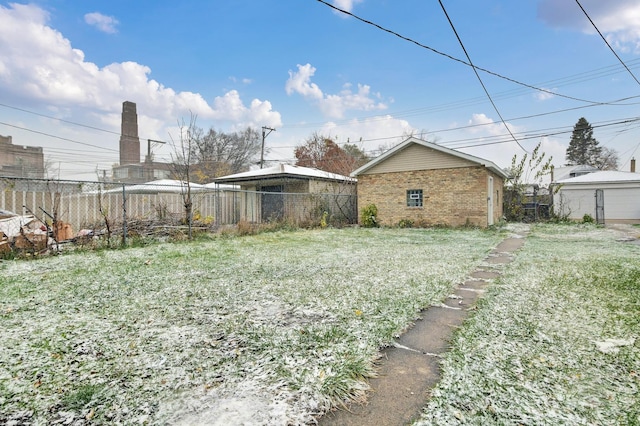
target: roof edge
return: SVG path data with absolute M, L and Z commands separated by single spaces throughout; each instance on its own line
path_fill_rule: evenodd
M 409 137 L 409 138 L 385 152 L 369 162 L 354 171 L 350 174 L 352 177 L 356 177 L 366 171 L 386 160 L 411 144 L 416 144 L 428 148 L 472 162 L 484 166 L 505 179 L 509 179 L 509 174 L 504 170 L 491 161 L 455 150 L 430 142 L 413 137 Z

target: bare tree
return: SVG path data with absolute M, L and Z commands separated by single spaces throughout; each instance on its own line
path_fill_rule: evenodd
M 59 165 L 56 165 L 54 161 L 48 156 L 44 158 L 43 168 L 44 167 L 43 171 L 43 175 L 45 179 L 59 179 L 60 177 Z
M 224 133 L 211 128 L 207 133 L 196 139 L 191 147 L 191 154 L 194 164 L 192 177 L 198 182 L 203 183 L 215 177 L 246 171 L 254 162 L 261 149 L 261 133 L 248 126 L 245 130 L 233 133 Z
M 173 168 L 174 176 L 180 180 L 181 192 L 185 214 L 185 221 L 188 226 L 188 238 L 192 239 L 193 201 L 191 191 L 191 173 L 193 165 L 192 155 L 193 151 L 192 149 L 201 137 L 202 130 L 196 126 L 197 116 L 191 113 L 190 120 L 187 125 L 183 119 L 178 122 L 179 130 L 179 140 L 176 140 L 170 135 L 173 152 L 171 156 Z
M 618 155 L 617 151 L 611 148 L 606 147 L 602 147 L 601 149 L 599 158 L 595 161 L 595 167 L 601 170 L 617 170 L 619 166 L 619 162 Z
M 418 130 L 414 129 L 409 130 L 405 130 L 403 133 L 402 138 L 403 141 L 411 137 L 414 137 L 422 140 L 427 141 L 431 133 L 425 129 Z M 435 136 L 431 138 L 430 142 L 436 143 L 440 139 Z

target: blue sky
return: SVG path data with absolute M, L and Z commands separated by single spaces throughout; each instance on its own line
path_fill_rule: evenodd
M 367 153 L 396 144 L 411 132 L 432 141 L 509 166 L 512 155 L 531 151 L 537 144 L 561 167 L 573 125 L 583 116 L 594 126 L 594 135 L 602 145 L 618 151 L 621 169 L 628 170 L 631 157 L 640 157 L 640 85 L 622 65 L 593 28 L 575 0 L 528 0 L 441 1 L 473 63 L 506 79 L 482 71 L 478 72 L 496 107 L 492 105 L 471 67 L 442 54 L 465 61 L 466 57 L 438 1 L 409 0 L 326 0 L 332 5 L 396 33 L 405 39 L 339 12 L 316 0 L 157 1 L 74 1 L 42 0 L 29 3 L 0 2 L 0 135 L 12 135 L 14 144 L 42 146 L 56 174 L 63 178 L 90 180 L 116 162 L 122 101 L 137 102 L 143 156 L 147 139 L 170 141 L 178 137 L 177 123 L 195 113 L 199 127 L 227 131 L 266 126 L 277 129 L 266 138 L 268 160 L 294 162 L 293 149 L 314 133 L 336 138 L 338 143 L 357 142 Z M 635 0 L 580 0 L 581 5 L 636 78 L 640 79 L 640 4 Z M 170 146 L 156 148 L 156 158 L 170 160 Z M 555 93 L 533 90 L 508 79 Z M 513 141 L 497 112 L 519 142 Z

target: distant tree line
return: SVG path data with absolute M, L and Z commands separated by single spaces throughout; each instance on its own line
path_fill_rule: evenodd
M 260 152 L 262 143 L 261 134 L 258 130 L 248 127 L 241 131 L 227 133 L 210 128 L 206 133 L 200 128 L 193 129 L 196 134 L 189 147 L 192 181 L 199 183 L 209 182 L 214 178 L 226 175 L 238 173 L 249 170 L 251 165 L 255 164 L 256 159 Z

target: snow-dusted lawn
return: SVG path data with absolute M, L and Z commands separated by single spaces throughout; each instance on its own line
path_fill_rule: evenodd
M 435 390 L 419 425 L 560 425 L 640 425 L 640 245 L 616 241 L 618 235 L 612 231 L 589 226 L 560 226 L 546 225 L 534 227 L 523 248 L 481 301 L 479 310 L 455 336 L 453 349 L 443 360 L 443 379 Z
M 263 234 L 256 236 L 112 251 L 78 253 L 32 261 L 0 263 L 0 424 L 81 424 L 87 419 L 96 424 L 294 424 L 308 422 L 336 401 L 364 389 L 360 378 L 370 374 L 379 349 L 414 320 L 420 309 L 443 299 L 454 285 L 464 280 L 503 237 L 496 231 L 438 230 L 345 229 Z

